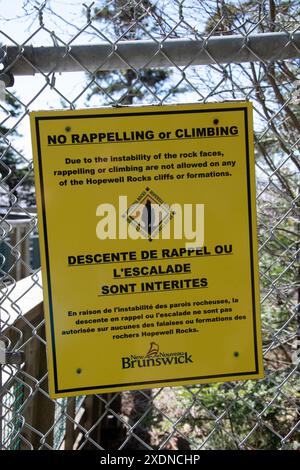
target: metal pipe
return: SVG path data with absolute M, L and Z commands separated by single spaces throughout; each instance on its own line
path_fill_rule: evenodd
M 292 35 L 287 33 L 267 33 L 248 36 L 235 35 L 221 36 L 214 36 L 201 40 L 191 40 L 173 39 L 162 41 L 122 41 L 111 44 L 106 43 L 94 45 L 77 45 L 65 47 L 39 47 L 27 46 L 23 47 L 7 46 L 6 51 L 6 71 L 12 72 L 15 76 L 22 75 L 33 75 L 40 72 L 46 73 L 55 72 L 74 72 L 87 70 L 90 72 L 132 68 L 141 69 L 156 67 L 166 67 L 196 65 L 204 65 L 216 63 L 236 63 L 290 59 L 300 57 L 300 31 Z

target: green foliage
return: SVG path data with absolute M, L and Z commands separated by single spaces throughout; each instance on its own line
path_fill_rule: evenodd
M 1 185 L 4 190 L 8 190 L 10 194 L 7 201 L 3 200 L 2 204 L 12 204 L 16 196 L 19 204 L 25 203 L 25 205 L 30 206 L 35 205 L 34 182 L 31 166 L 14 147 L 11 143 L 19 135 L 15 129 L 6 127 L 5 123 L 0 126 L 0 177 Z M 10 118 L 16 118 L 20 114 L 21 106 L 12 94 L 6 93 L 5 99 L 5 103 L 3 107 Z
M 282 31 L 286 30 L 292 32 L 298 28 L 300 16 L 299 5 L 297 0 L 291 0 L 275 2 L 274 0 L 257 2 L 256 0 L 243 0 L 237 3 L 233 1 L 229 2 L 202 2 L 208 4 L 209 18 L 204 29 L 206 34 L 237 34 L 239 31 L 245 33 L 255 32 Z M 257 25 L 254 31 L 253 25 Z
M 150 68 L 137 70 L 131 69 L 108 72 L 102 71 L 94 73 L 94 82 L 91 87 L 91 91 L 88 96 L 89 100 L 98 96 L 105 100 L 105 104 L 117 104 L 128 105 L 143 102 L 149 97 L 154 98 L 159 92 L 163 90 L 170 76 L 170 71 L 163 69 L 151 69 Z M 99 29 L 107 31 L 106 34 L 111 40 L 130 40 L 149 39 L 159 31 L 159 13 L 154 3 L 148 0 L 144 0 L 137 2 L 127 2 L 123 0 L 116 0 L 108 4 L 103 0 L 102 7 L 97 7 L 94 12 L 95 18 L 99 23 Z M 175 94 L 184 90 L 182 89 L 176 89 Z
M 285 436 L 297 421 L 297 403 L 287 397 L 295 394 L 296 384 L 288 383 L 280 394 L 277 389 L 285 376 L 285 370 L 276 374 L 272 380 L 248 381 L 234 387 L 229 383 L 219 383 L 201 386 L 178 388 L 176 394 L 176 399 L 180 402 L 182 410 L 185 410 L 185 418 L 181 422 L 182 433 L 187 425 L 189 426 L 189 438 L 194 448 L 204 444 L 204 449 L 235 449 L 239 448 L 254 449 L 274 449 L 280 446 L 280 435 Z

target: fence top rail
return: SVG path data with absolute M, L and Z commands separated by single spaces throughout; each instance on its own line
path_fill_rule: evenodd
M 300 57 L 300 32 L 292 33 L 266 33 L 246 36 L 240 35 L 213 36 L 199 40 L 187 39 L 118 41 L 91 45 L 76 45 L 35 47 L 31 46 L 6 46 L 3 50 L 5 69 L 15 75 L 33 75 L 37 73 L 68 72 L 86 71 L 93 72 L 117 69 L 166 67 L 196 65 L 206 65 L 216 63 L 237 63 L 291 59 Z

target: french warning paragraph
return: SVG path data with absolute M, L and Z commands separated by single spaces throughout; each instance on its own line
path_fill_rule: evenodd
M 145 304 L 123 306 L 113 306 L 109 308 L 100 308 L 81 310 L 69 310 L 64 314 L 69 318 L 70 328 L 61 331 L 61 335 L 110 334 L 113 340 L 144 338 L 154 338 L 165 336 L 200 333 L 203 327 L 211 325 L 221 325 L 225 322 L 245 321 L 248 314 L 239 310 L 239 297 L 231 298 L 201 299 L 190 302 Z

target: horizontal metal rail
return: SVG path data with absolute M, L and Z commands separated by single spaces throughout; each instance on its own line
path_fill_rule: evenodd
M 79 45 L 60 47 L 6 46 L 6 70 L 16 75 L 33 75 L 40 72 L 46 73 L 53 72 L 74 72 L 86 70 L 92 72 L 134 68 L 138 69 L 142 68 L 202 65 L 217 63 L 240 63 L 247 62 L 280 60 L 296 58 L 300 58 L 300 32 L 292 34 L 284 33 L 267 33 L 248 36 L 235 35 L 221 36 L 214 36 L 201 40 L 189 40 L 174 39 L 159 41 L 150 40 L 122 41 L 110 44 L 106 43 L 94 45 Z

